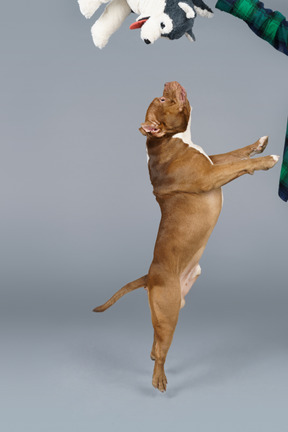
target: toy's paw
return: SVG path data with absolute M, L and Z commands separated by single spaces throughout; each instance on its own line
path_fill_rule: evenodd
M 206 4 L 204 8 L 201 8 L 194 5 L 195 10 L 197 14 L 203 17 L 210 18 L 212 18 L 214 15 L 213 11 L 212 11 Z
M 110 38 L 105 35 L 103 27 L 101 26 L 96 22 L 92 27 L 91 32 L 94 44 L 95 44 L 95 46 L 101 49 L 105 47 L 107 44 L 109 39 Z
M 103 3 L 99 0 L 78 0 L 79 7 L 82 14 L 88 19 L 92 17 L 92 16 L 101 5 Z

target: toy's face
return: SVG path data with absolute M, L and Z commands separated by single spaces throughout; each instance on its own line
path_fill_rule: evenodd
M 136 22 L 131 25 L 129 29 L 141 28 L 141 39 L 147 44 L 151 44 L 161 37 L 166 37 L 170 39 L 177 39 L 181 37 L 185 34 L 189 37 L 193 39 L 192 28 L 195 15 L 196 15 L 194 9 L 186 3 L 181 2 L 177 4 L 176 14 L 174 9 L 172 14 L 164 12 L 149 16 L 139 16 Z
M 141 39 L 147 44 L 153 43 L 162 36 L 168 35 L 172 32 L 173 28 L 173 21 L 167 14 L 163 13 L 157 16 L 152 16 L 148 18 L 141 28 Z

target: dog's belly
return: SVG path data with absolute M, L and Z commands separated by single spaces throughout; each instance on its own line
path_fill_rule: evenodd
M 161 203 L 162 216 L 154 252 L 154 261 L 167 271 L 168 274 L 178 274 L 181 291 L 181 308 L 185 303 L 185 297 L 201 272 L 199 262 L 204 251 L 209 238 L 218 219 L 222 206 L 222 192 L 220 188 L 207 193 L 194 196 L 186 195 L 181 197 L 179 193 L 175 198 L 170 197 L 169 202 Z

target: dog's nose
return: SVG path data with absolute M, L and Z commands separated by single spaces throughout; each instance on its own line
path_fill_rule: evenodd
M 146 44 L 150 44 L 151 43 L 149 39 L 144 39 L 144 41 Z

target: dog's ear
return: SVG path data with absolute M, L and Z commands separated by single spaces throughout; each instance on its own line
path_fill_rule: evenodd
M 180 88 L 176 90 L 177 98 L 179 105 L 179 112 L 182 112 L 185 106 L 186 101 L 187 97 L 187 96 L 186 92 L 184 88 Z
M 165 135 L 165 131 L 163 125 L 154 123 L 147 121 L 149 122 L 142 123 L 140 128 L 139 129 L 139 130 L 143 135 L 148 136 L 153 136 L 159 138 L 164 136 Z

